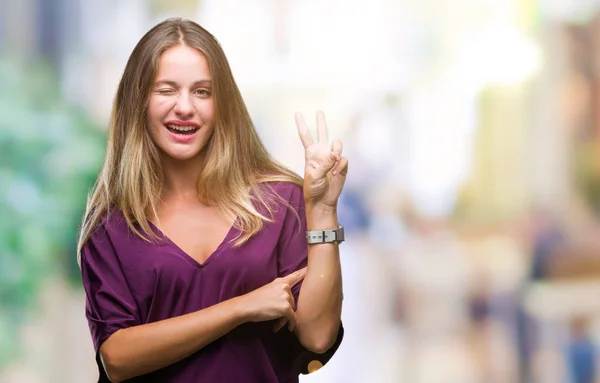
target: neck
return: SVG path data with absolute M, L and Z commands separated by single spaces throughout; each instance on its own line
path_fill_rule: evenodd
M 163 192 L 163 200 L 187 200 L 198 201 L 198 180 L 204 165 L 204 159 L 200 157 L 185 161 L 176 160 L 165 155 L 162 160 L 164 181 Z

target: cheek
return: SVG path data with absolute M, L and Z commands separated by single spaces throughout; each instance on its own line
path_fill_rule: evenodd
M 150 120 L 163 119 L 166 114 L 171 110 L 173 106 L 173 102 L 166 98 L 151 98 L 148 107 L 148 116 Z
M 196 109 L 201 116 L 204 121 L 207 122 L 211 122 L 214 120 L 215 110 L 214 106 L 214 102 L 211 98 L 211 100 L 204 100 L 196 105 Z
M 165 114 L 161 111 L 165 108 L 161 104 L 165 103 L 151 99 L 148 105 L 146 122 L 148 131 L 153 141 L 156 143 L 160 136 L 160 132 L 162 129 L 162 122 Z

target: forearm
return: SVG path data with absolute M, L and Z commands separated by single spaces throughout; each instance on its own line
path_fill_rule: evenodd
M 338 244 L 334 243 L 310 244 L 308 252 L 308 264 L 307 273 L 302 285 L 298 302 L 296 332 L 301 343 L 310 350 L 316 352 L 324 352 L 332 346 L 335 341 L 340 324 L 342 304 L 342 278 Z M 338 227 L 337 211 L 307 206 L 306 214 L 308 230 L 332 229 Z
M 246 321 L 247 316 L 242 306 L 239 298 L 234 298 L 205 309 L 185 315 L 147 324 L 119 330 L 109 337 L 100 348 L 100 352 L 105 369 L 110 378 L 114 382 L 118 382 L 154 371 L 182 360 L 230 331 Z

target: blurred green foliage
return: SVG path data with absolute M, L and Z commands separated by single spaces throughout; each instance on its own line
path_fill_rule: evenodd
M 80 279 L 76 259 L 76 237 L 87 194 L 100 167 L 105 145 L 105 133 L 79 108 L 68 105 L 62 97 L 57 77 L 49 67 L 40 62 L 31 63 L 5 59 L 0 61 L 0 83 L 2 87 L 0 94 L 0 369 L 18 354 L 18 325 L 26 320 L 36 306 L 35 301 L 44 280 L 50 275 L 67 275 L 70 282 L 79 283 Z

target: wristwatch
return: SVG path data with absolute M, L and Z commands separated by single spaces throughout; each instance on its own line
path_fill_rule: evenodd
M 345 240 L 344 229 L 341 224 L 339 227 L 335 229 L 321 230 L 307 231 L 306 236 L 308 244 L 329 243 L 340 243 Z

